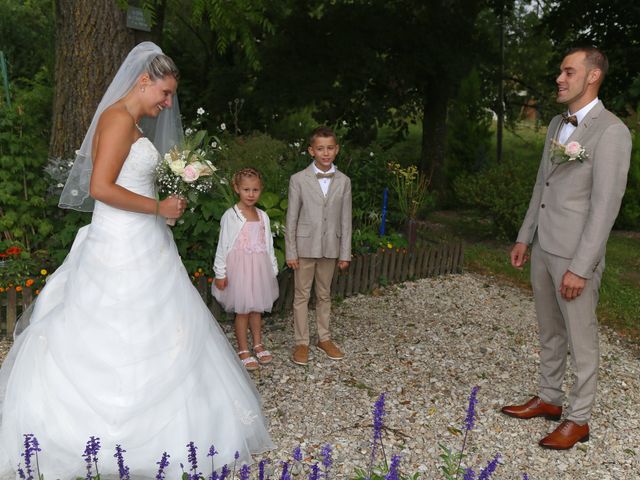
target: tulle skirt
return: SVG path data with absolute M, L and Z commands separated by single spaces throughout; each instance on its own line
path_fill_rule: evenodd
M 187 466 L 187 443 L 196 442 L 200 464 L 206 464 L 206 453 L 212 444 L 218 452 L 215 465 L 232 464 L 237 450 L 240 462 L 251 463 L 253 454 L 274 448 L 261 411 L 260 397 L 223 332 L 190 281 L 164 219 L 96 205 L 92 224 L 81 229 L 65 262 L 49 279 L 37 300 L 28 328 L 18 337 L 0 371 L 1 424 L 0 429 L 0 476 L 11 477 L 21 459 L 23 434 L 35 434 L 43 451 L 38 454 L 41 471 L 47 479 L 84 477 L 87 473 L 81 456 L 89 436 L 101 437 L 100 467 L 102 477 L 117 474 L 115 447 L 119 443 L 126 452 L 123 456 L 133 478 L 154 478 L 163 452 L 171 454 L 167 478 L 180 478 L 180 462 Z
M 270 312 L 279 292 L 278 285 L 269 256 L 266 252 L 249 252 L 238 249 L 232 249 L 226 258 L 228 286 L 223 290 L 216 289 L 215 283 L 212 287 L 212 293 L 221 306 L 228 312 L 233 312 L 242 314 L 253 312 Z

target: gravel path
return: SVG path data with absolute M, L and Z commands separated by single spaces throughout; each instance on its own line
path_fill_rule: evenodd
M 387 392 L 387 413 L 383 438 L 387 453 L 402 453 L 404 473 L 423 472 L 422 479 L 441 479 L 438 443 L 458 449 L 463 441 L 455 429 L 462 429 L 470 390 L 479 385 L 477 427 L 471 432 L 466 465 L 478 470 L 498 452 L 503 457 L 494 479 L 520 479 L 525 471 L 531 479 L 640 479 L 640 358 L 608 333 L 602 332 L 599 394 L 591 424 L 591 440 L 570 451 L 560 452 L 540 449 L 536 442 L 558 424 L 542 419 L 522 421 L 503 416 L 498 410 L 504 404 L 527 399 L 536 392 L 538 355 L 537 327 L 531 295 L 521 290 L 496 284 L 491 278 L 470 274 L 425 279 L 387 288 L 372 295 L 351 297 L 335 307 L 334 337 L 349 355 L 342 362 L 329 361 L 320 351 L 306 369 L 288 361 L 292 341 L 291 318 L 275 320 L 265 328 L 267 342 L 276 356 L 273 365 L 263 368 L 255 378 L 262 394 L 273 437 L 279 449 L 272 457 L 285 459 L 299 443 L 306 457 L 318 457 L 323 442 L 335 444 L 335 472 L 348 479 L 355 467 L 368 465 L 372 406 L 380 392 Z
M 387 392 L 387 412 L 383 437 L 387 454 L 401 453 L 403 473 L 422 472 L 422 479 L 441 479 L 438 442 L 457 450 L 463 441 L 460 434 L 471 389 L 479 385 L 476 428 L 470 434 L 465 464 L 477 470 L 498 452 L 503 459 L 493 479 L 521 479 L 524 471 L 533 479 L 640 479 L 640 358 L 612 335 L 602 332 L 599 394 L 591 425 L 591 440 L 566 453 L 540 449 L 536 442 L 557 424 L 543 419 L 520 421 L 500 415 L 499 409 L 503 404 L 526 399 L 535 392 L 537 380 L 537 332 L 532 297 L 524 291 L 500 285 L 491 278 L 472 274 L 463 274 L 420 280 L 386 288 L 369 295 L 354 296 L 334 306 L 333 336 L 348 354 L 342 362 L 333 362 L 316 350 L 309 367 L 296 366 L 289 360 L 292 344 L 291 317 L 270 319 L 265 329 L 265 342 L 277 358 L 254 375 L 278 450 L 269 457 L 287 460 L 296 446 L 301 445 L 306 461 L 317 461 L 323 443 L 334 445 L 334 478 L 351 478 L 355 467 L 366 467 L 369 459 L 373 403 L 381 392 Z M 222 325 L 233 343 L 232 324 Z M 7 341 L 0 343 L 0 356 L 6 351 Z

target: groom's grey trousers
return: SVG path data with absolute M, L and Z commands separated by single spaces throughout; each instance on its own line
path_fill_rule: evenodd
M 604 266 L 604 257 L 597 267 L 591 279 L 586 279 L 586 285 L 581 295 L 570 301 L 563 299 L 559 291 L 564 273 L 568 270 L 571 260 L 548 253 L 541 248 L 536 235 L 533 243 L 531 261 L 531 279 L 538 323 L 541 349 L 540 354 L 540 372 L 539 397 L 545 402 L 556 405 L 563 405 L 564 396 L 562 387 L 566 366 L 568 348 L 571 353 L 571 358 L 576 377 L 568 397 L 569 406 L 566 418 L 582 425 L 589 421 L 595 399 L 599 362 L 598 326 L 596 316 L 596 308 L 598 301 L 598 292 Z

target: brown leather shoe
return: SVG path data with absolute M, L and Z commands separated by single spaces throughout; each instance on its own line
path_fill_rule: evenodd
M 292 356 L 292 361 L 299 365 L 305 366 L 308 364 L 309 350 L 308 345 L 301 344 L 295 346 Z
M 506 406 L 501 409 L 501 412 L 509 416 L 521 419 L 528 419 L 536 417 L 542 417 L 556 421 L 560 420 L 562 413 L 562 406 L 558 406 L 549 404 L 540 399 L 539 397 L 535 396 L 523 405 Z
M 539 445 L 544 448 L 559 450 L 564 450 L 572 448 L 577 442 L 587 442 L 589 439 L 589 428 L 588 424 L 581 425 L 569 420 L 565 420 L 552 432 L 543 439 L 539 441 Z
M 340 360 L 344 358 L 343 352 L 330 340 L 322 341 L 317 343 L 317 348 L 324 352 L 330 359 L 335 360 Z

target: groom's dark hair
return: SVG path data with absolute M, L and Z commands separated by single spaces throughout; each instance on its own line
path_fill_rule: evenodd
M 580 46 L 570 49 L 565 55 L 565 57 L 574 53 L 581 52 L 585 52 L 585 62 L 589 69 L 598 68 L 602 73 L 602 81 L 608 72 L 609 64 L 607 57 L 601 50 L 593 46 Z

